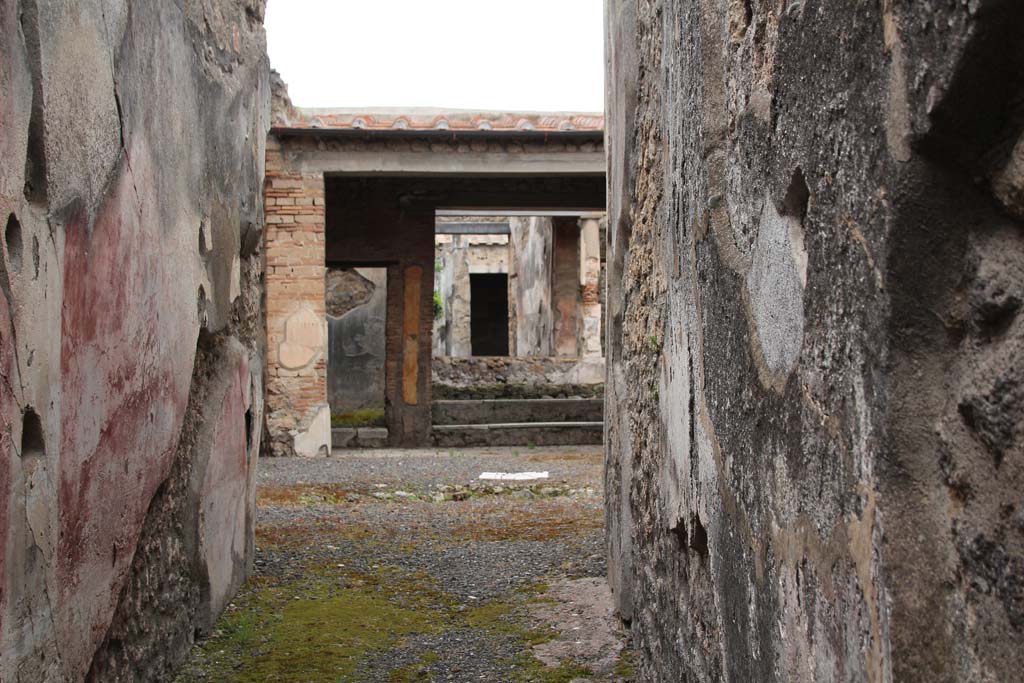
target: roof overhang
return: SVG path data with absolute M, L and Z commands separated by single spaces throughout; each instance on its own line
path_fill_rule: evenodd
M 421 139 L 452 142 L 467 141 L 513 141 L 546 142 L 603 143 L 605 133 L 601 130 L 542 131 L 530 130 L 454 130 L 432 129 L 391 129 L 387 130 L 369 129 L 298 127 L 272 127 L 270 133 L 280 138 L 297 137 L 326 138 L 364 140 Z

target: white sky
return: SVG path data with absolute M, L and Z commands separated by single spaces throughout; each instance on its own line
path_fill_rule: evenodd
M 269 0 L 266 22 L 271 65 L 282 74 L 296 107 L 432 107 L 477 109 L 600 112 L 603 108 L 603 0 Z

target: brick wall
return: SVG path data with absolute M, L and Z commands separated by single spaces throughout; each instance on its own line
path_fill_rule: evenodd
M 563 357 L 579 357 L 581 305 L 580 268 L 580 229 L 577 218 L 561 217 L 552 221 L 553 236 L 552 245 L 551 284 L 551 301 L 554 329 L 553 348 L 555 355 Z
M 274 455 L 316 455 L 330 452 L 330 414 L 327 400 L 325 280 L 325 207 L 323 174 L 303 174 L 288 170 L 283 162 L 280 144 L 272 135 L 268 141 L 265 198 L 267 230 L 266 269 L 266 305 L 268 340 L 267 385 L 267 420 L 271 438 L 268 446 Z

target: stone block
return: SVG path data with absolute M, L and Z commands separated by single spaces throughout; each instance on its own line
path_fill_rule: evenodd
M 334 449 L 351 447 L 354 443 L 357 437 L 357 430 L 354 428 L 332 428 L 332 437 L 331 444 Z
M 388 446 L 389 430 L 385 428 L 359 428 L 357 431 L 358 446 L 366 448 L 382 448 Z
M 330 455 L 331 441 L 330 410 L 328 406 L 322 404 L 316 411 L 306 430 L 293 430 L 292 435 L 294 439 L 294 451 L 296 455 L 303 457 L 314 457 Z

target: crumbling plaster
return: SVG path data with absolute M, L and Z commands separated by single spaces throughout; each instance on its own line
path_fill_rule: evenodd
M 1022 456 L 1020 270 L 1024 255 L 1019 196 L 1024 11 L 1019 3 L 996 0 L 956 4 L 812 2 L 608 0 L 608 374 L 606 407 L 609 570 L 621 616 L 630 622 L 639 650 L 638 680 L 934 681 L 1011 680 L 1019 676 L 1024 650 L 1024 528 L 1021 524 Z
M 360 291 L 368 290 L 363 300 L 337 318 L 329 305 L 327 317 L 329 329 L 328 382 L 330 409 L 335 415 L 343 415 L 358 410 L 383 409 L 385 392 L 385 342 L 387 295 L 387 268 L 358 268 L 342 271 L 347 273 L 346 283 L 358 286 Z M 329 268 L 329 275 L 340 271 Z
M 0 526 L 4 531 L 0 556 L 0 681 L 167 680 L 198 630 L 212 623 L 248 570 L 251 552 L 254 469 L 262 418 L 261 254 L 262 206 L 259 198 L 269 117 L 267 72 L 260 0 L 212 0 L 182 5 L 141 0 L 55 2 L 0 1 L 0 214 L 6 226 L 0 279 Z M 158 603 L 170 580 L 181 590 L 174 620 L 160 620 Z M 146 552 L 157 530 L 174 552 Z
M 553 228 L 552 219 L 547 217 L 514 217 L 510 222 L 512 249 L 515 253 L 515 306 L 516 316 L 514 333 L 516 355 L 520 357 L 542 357 L 554 355 L 553 342 L 554 326 L 551 285 L 551 271 L 553 259 Z

